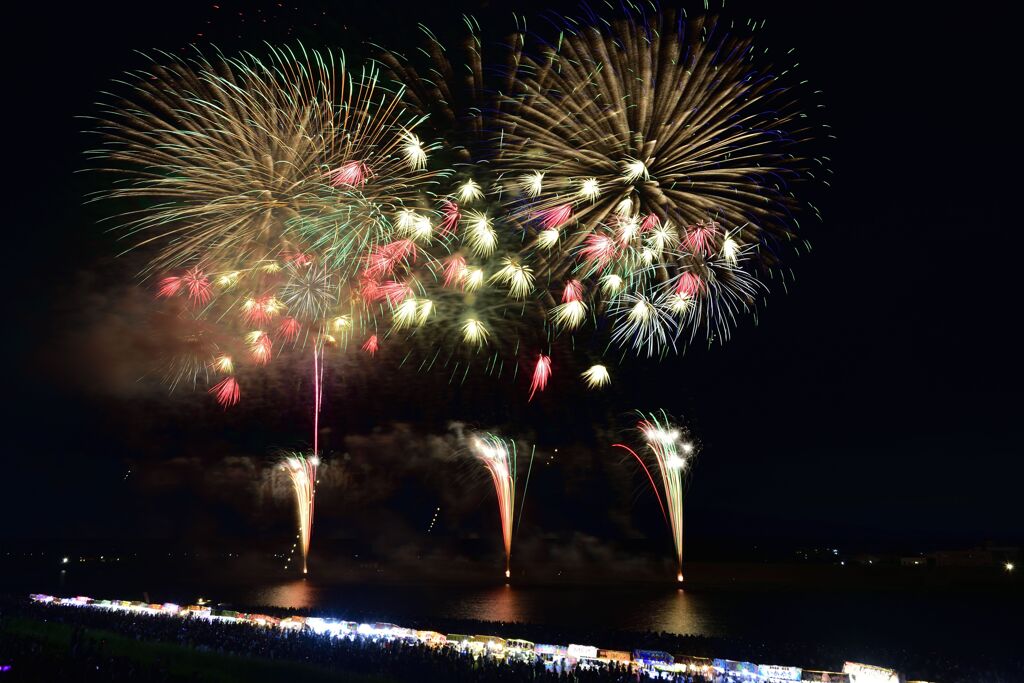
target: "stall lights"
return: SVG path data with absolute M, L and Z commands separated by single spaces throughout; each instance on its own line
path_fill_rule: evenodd
M 488 636 L 446 635 L 432 631 L 418 631 L 386 623 L 369 624 L 296 616 L 279 619 L 263 615 L 211 610 L 200 606 L 210 602 L 204 598 L 197 598 L 197 605 L 182 607 L 174 603 L 148 604 L 141 602 L 98 600 L 86 597 L 58 598 L 42 594 L 32 594 L 31 599 L 36 602 L 83 608 L 90 607 L 146 614 L 162 614 L 198 617 L 209 620 L 256 624 L 300 631 L 308 628 L 312 633 L 334 637 L 405 638 L 414 639 L 434 647 L 448 646 L 478 656 L 486 654 L 501 659 L 531 657 L 544 663 L 546 667 L 562 662 L 561 666 L 589 668 L 599 661 L 617 662 L 656 674 L 715 671 L 750 680 L 778 682 L 802 680 L 801 668 L 757 664 L 720 659 L 708 660 L 697 657 L 684 657 L 679 661 L 669 653 L 651 650 L 624 651 L 602 650 L 593 646 L 574 644 L 567 645 L 535 644 L 529 641 Z M 853 678 L 871 683 L 896 683 L 898 675 L 894 671 L 869 665 L 847 662 L 843 671 Z M 1006 571 L 1013 571 L 1014 563 L 1006 562 L 1003 566 Z

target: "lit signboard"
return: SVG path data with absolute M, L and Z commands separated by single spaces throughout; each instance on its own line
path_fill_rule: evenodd
M 580 645 L 574 644 L 569 644 L 567 650 L 568 656 L 575 659 L 579 659 L 584 657 L 591 658 L 597 658 L 598 652 L 598 648 L 591 646 Z
M 843 672 L 849 675 L 851 683 L 902 683 L 899 674 L 894 670 L 871 665 L 851 662 L 846 662 L 843 668 Z
M 758 666 L 758 674 L 762 677 L 767 679 L 773 683 L 779 681 L 800 681 L 802 676 L 802 669 L 798 667 L 792 667 L 773 665 L 766 665 L 762 664 Z
M 644 665 L 663 664 L 673 664 L 674 660 L 673 656 L 663 651 L 658 651 L 638 650 L 634 652 L 634 660 Z

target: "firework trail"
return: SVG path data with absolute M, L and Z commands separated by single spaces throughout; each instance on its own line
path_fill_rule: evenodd
M 510 578 L 510 561 L 515 519 L 518 465 L 518 458 L 515 442 L 506 440 L 492 434 L 482 434 L 471 437 L 470 446 L 472 453 L 487 469 L 492 479 L 496 492 L 506 558 L 505 578 Z M 533 455 L 532 450 L 523 491 L 524 498 L 532 469 Z M 522 503 L 520 503 L 520 518 L 522 511 Z
M 677 580 L 683 582 L 682 562 L 683 558 L 683 508 L 685 484 L 697 449 L 695 444 L 684 429 L 672 423 L 665 412 L 661 410 L 659 414 L 638 412 L 640 419 L 636 427 L 644 443 L 639 453 L 626 444 L 612 444 L 617 448 L 625 450 L 640 463 L 654 491 L 673 538 L 676 554 L 678 571 Z M 661 485 L 661 493 L 651 470 L 656 473 Z
M 324 346 L 321 344 L 314 347 L 313 357 L 314 379 L 314 402 L 313 425 L 314 434 L 313 443 L 313 451 L 314 455 L 319 455 L 319 418 L 322 406 L 323 392 L 323 384 L 324 362 L 323 356 Z

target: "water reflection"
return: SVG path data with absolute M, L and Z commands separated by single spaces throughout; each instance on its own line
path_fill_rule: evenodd
M 680 589 L 675 591 L 653 596 L 648 602 L 645 609 L 631 611 L 635 618 L 640 617 L 637 623 L 630 624 L 632 629 L 639 630 L 651 629 L 652 625 L 659 630 L 681 634 L 724 635 L 706 601 L 699 596 Z
M 584 625 L 600 624 L 641 631 L 652 629 L 682 634 L 695 633 L 715 636 L 724 632 L 720 623 L 707 599 L 681 590 L 627 590 L 599 587 L 557 588 L 517 587 L 507 586 L 461 592 L 440 601 L 434 608 L 442 616 L 486 621 Z
M 509 623 L 561 624 L 574 626 L 600 624 L 631 630 L 653 630 L 683 633 L 721 634 L 724 630 L 708 598 L 675 589 L 626 590 L 603 587 L 517 587 L 508 585 L 480 588 L 433 587 L 427 590 L 413 586 L 336 586 L 324 588 L 307 580 L 300 579 L 265 586 L 252 591 L 245 601 L 250 604 L 268 605 L 286 608 L 326 610 L 346 615 L 398 620 L 405 616 L 417 618 L 450 618 Z
M 319 606 L 319 589 L 303 578 L 279 584 L 268 586 L 255 592 L 255 597 L 259 605 L 273 606 L 283 608 L 308 609 Z
M 515 589 L 508 585 L 471 593 L 453 605 L 451 616 L 458 618 L 503 622 L 507 623 L 530 621 L 522 591 Z

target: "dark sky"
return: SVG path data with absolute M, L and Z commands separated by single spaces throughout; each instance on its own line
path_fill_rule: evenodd
M 1018 113 L 1006 17 L 994 9 L 969 14 L 865 4 L 729 2 L 727 16 L 768 20 L 762 36 L 775 50 L 793 47 L 806 78 L 823 91 L 824 119 L 834 127 L 832 189 L 820 198 L 824 223 L 806 222 L 813 252 L 790 261 L 796 283 L 772 295 L 757 322 L 743 322 L 730 343 L 665 362 L 629 363 L 630 376 L 599 401 L 568 383 L 523 408 L 521 386 L 470 387 L 454 396 L 428 379 L 364 378 L 332 387 L 324 410 L 325 441 L 336 466 L 336 502 L 323 502 L 317 534 L 368 543 L 377 535 L 419 545 L 435 504 L 445 507 L 441 532 L 449 538 L 497 535 L 487 484 L 444 455 L 449 420 L 505 429 L 558 454 L 531 490 L 523 533 L 558 535 L 566 546 L 666 536 L 654 503 L 635 473 L 604 447 L 633 408 L 664 408 L 687 419 L 705 446 L 686 505 L 690 551 L 712 557 L 730 544 L 785 548 L 806 543 L 919 548 L 1021 539 L 1018 493 L 1024 470 L 1019 443 L 1018 239 Z M 312 3 L 305 5 L 223 2 L 218 10 L 208 3 L 142 3 L 129 7 L 21 2 L 10 22 L 4 106 L 8 324 L 3 338 L 8 362 L 0 517 L 0 538 L 166 538 L 182 543 L 287 535 L 292 512 L 265 471 L 275 449 L 301 446 L 309 436 L 300 383 L 273 385 L 239 411 L 224 415 L 200 392 L 167 393 L 144 375 L 131 259 L 114 259 L 117 246 L 97 223 L 104 210 L 82 204 L 99 179 L 85 173 L 85 116 L 110 79 L 139 62 L 133 51 L 215 41 L 227 51 L 300 38 L 309 47 L 344 47 L 354 55 L 363 39 L 403 45 L 421 20 L 442 34 L 458 28 L 460 10 L 472 11 L 498 36 L 508 20 L 506 3 Z M 535 18 L 545 9 L 573 11 L 574 4 L 526 3 L 521 11 Z

